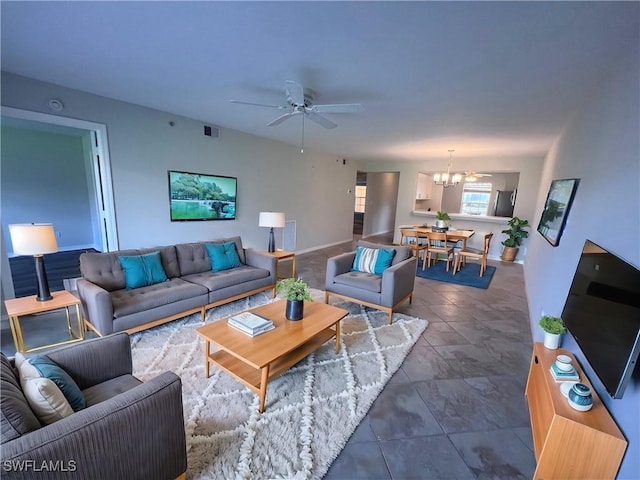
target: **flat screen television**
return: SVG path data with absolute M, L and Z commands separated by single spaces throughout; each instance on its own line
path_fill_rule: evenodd
M 586 359 L 612 398 L 622 398 L 625 389 L 630 381 L 640 353 L 640 270 L 596 244 L 586 240 L 569 292 L 561 317 L 569 331 L 575 339 Z
M 237 178 L 224 176 L 175 171 L 168 171 L 170 206 L 170 215 L 171 221 L 234 220 L 236 216 Z

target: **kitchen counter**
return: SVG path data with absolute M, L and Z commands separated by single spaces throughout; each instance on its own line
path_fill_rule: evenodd
M 450 218 L 451 216 L 451 221 L 462 221 L 479 222 L 499 224 L 506 224 L 512 217 L 500 217 L 481 215 L 457 214 L 453 213 L 449 213 Z M 436 218 L 436 212 L 434 211 L 412 210 L 413 215 L 421 217 Z M 425 221 L 430 222 L 430 219 Z

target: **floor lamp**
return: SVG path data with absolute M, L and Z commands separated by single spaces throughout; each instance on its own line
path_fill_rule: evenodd
M 15 224 L 9 225 L 10 235 L 13 247 L 14 254 L 19 255 L 34 255 L 38 292 L 36 298 L 39 301 L 47 301 L 53 298 L 50 292 L 45 268 L 43 255 L 49 253 L 55 253 L 58 249 L 54 229 L 52 224 Z
M 285 228 L 285 214 L 281 212 L 260 212 L 259 217 L 259 227 L 269 227 L 270 229 L 269 239 L 268 252 L 275 252 L 275 242 L 273 228 Z

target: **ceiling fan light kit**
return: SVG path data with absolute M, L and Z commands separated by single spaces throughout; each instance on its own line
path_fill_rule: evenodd
M 465 181 L 468 182 L 474 182 L 478 181 L 479 178 L 484 177 L 489 177 L 493 175 L 489 174 L 472 172 L 465 172 Z
M 271 108 L 287 111 L 267 124 L 267 126 L 275 126 L 279 125 L 290 118 L 298 115 L 302 115 L 302 127 L 301 154 L 304 150 L 304 121 L 305 117 L 327 129 L 333 129 L 338 125 L 319 113 L 351 113 L 362 112 L 364 109 L 361 104 L 327 104 L 315 105 L 313 102 L 313 92 L 310 90 L 305 90 L 302 85 L 294 81 L 288 80 L 285 83 L 285 90 L 287 106 L 273 105 L 235 100 L 231 100 L 232 103 Z

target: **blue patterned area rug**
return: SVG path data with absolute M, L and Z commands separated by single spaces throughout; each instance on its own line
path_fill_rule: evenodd
M 492 266 L 487 266 L 484 275 L 480 277 L 480 263 L 467 262 L 454 276 L 452 267 L 448 273 L 446 270 L 446 263 L 443 261 L 439 261 L 435 264 L 422 270 L 422 262 L 418 262 L 418 266 L 416 275 L 422 278 L 477 288 L 487 289 L 490 283 L 496 268 Z

